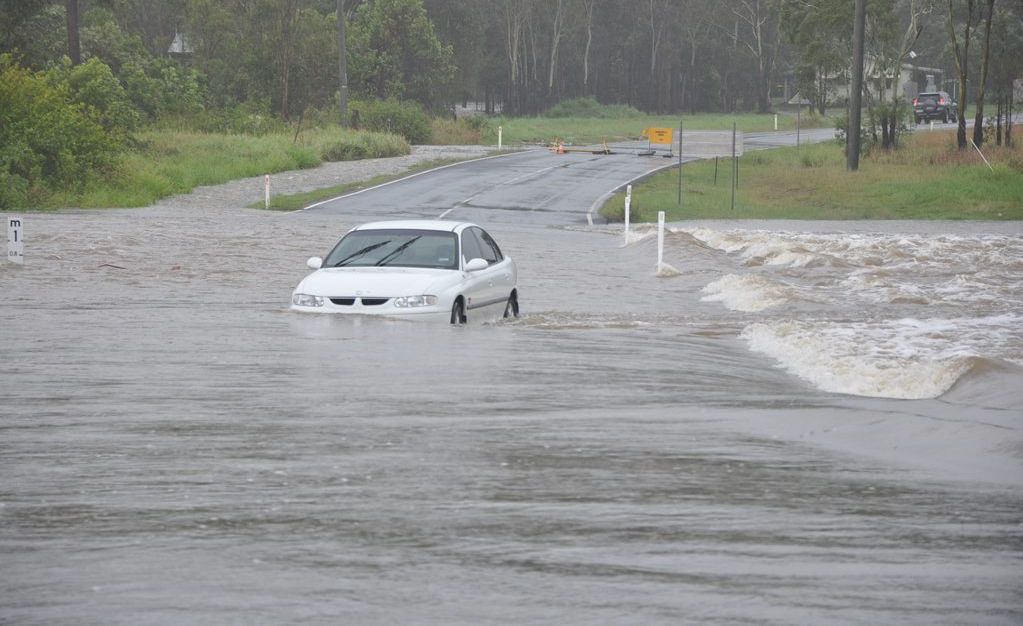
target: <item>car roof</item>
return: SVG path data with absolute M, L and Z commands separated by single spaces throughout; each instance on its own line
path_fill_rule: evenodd
M 352 230 L 379 230 L 383 229 L 428 230 L 448 232 L 455 232 L 459 227 L 468 226 L 475 226 L 472 223 L 444 220 L 394 220 L 392 221 L 383 221 L 366 223 L 356 227 Z

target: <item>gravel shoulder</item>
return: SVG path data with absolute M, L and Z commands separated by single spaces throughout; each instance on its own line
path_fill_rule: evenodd
M 411 153 L 406 156 L 325 163 L 315 168 L 280 172 L 270 175 L 271 194 L 275 196 L 306 192 L 320 188 L 364 181 L 378 176 L 400 174 L 423 162 L 440 159 L 471 159 L 484 156 L 494 149 L 488 146 L 447 146 L 425 145 L 412 147 Z M 224 210 L 241 209 L 263 200 L 265 180 L 263 176 L 235 180 L 217 185 L 197 187 L 191 193 L 168 197 L 156 202 L 153 207 L 181 210 Z

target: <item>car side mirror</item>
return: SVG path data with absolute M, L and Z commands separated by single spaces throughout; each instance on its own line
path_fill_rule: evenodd
M 307 266 L 311 269 L 321 269 L 323 261 L 321 257 L 311 257 L 306 262 Z
M 474 258 L 466 263 L 464 270 L 468 272 L 473 272 L 481 270 L 487 268 L 489 265 L 485 259 L 481 258 Z

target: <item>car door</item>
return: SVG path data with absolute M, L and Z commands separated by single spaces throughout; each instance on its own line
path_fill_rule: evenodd
M 486 305 L 487 300 L 491 297 L 488 292 L 491 287 L 490 266 L 484 269 L 472 272 L 463 272 L 465 277 L 463 285 L 462 293 L 465 298 L 466 312 Z M 464 268 L 469 261 L 484 256 L 478 237 L 469 228 L 465 228 L 460 235 L 462 261 L 461 267 Z
M 484 300 L 476 303 L 480 306 L 503 305 L 507 300 L 513 287 L 514 280 L 511 269 L 511 261 L 504 258 L 498 246 L 491 236 L 479 227 L 474 226 L 469 229 L 475 237 L 480 249 L 482 258 L 488 262 L 488 268 L 479 272 L 487 280 L 482 290 L 485 294 Z
M 484 256 L 488 262 L 491 273 L 488 286 L 491 294 L 490 299 L 495 302 L 503 305 L 507 300 L 515 284 L 516 279 L 511 259 L 505 258 L 495 240 L 483 229 L 474 226 L 473 230 L 479 239 Z

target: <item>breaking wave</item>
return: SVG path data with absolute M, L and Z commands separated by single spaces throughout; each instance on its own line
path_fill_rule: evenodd
M 788 290 L 782 285 L 760 275 L 739 275 L 729 274 L 707 285 L 702 291 L 706 294 L 701 300 L 711 302 L 720 302 L 729 309 L 746 312 L 757 312 L 783 304 L 789 300 L 790 296 Z
M 1010 321 L 1003 317 L 974 320 L 922 320 L 908 319 L 879 322 L 776 321 L 755 323 L 747 326 L 740 336 L 748 342 L 750 349 L 775 359 L 784 369 L 824 391 L 862 396 L 907 399 L 936 398 L 948 391 L 963 375 L 990 359 L 992 355 L 980 353 L 990 348 L 987 328 L 1023 321 L 1014 317 Z

